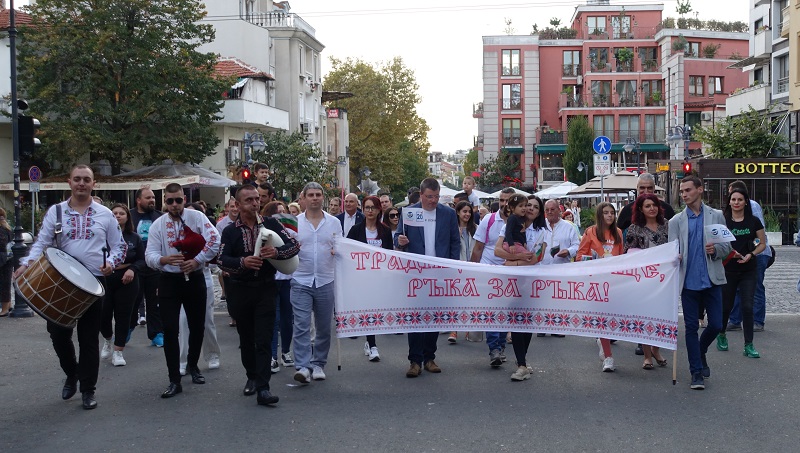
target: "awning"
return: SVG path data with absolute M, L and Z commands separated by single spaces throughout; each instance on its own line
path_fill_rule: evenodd
M 247 78 L 240 78 L 236 83 L 231 86 L 232 89 L 237 89 L 242 87 L 251 79 Z
M 757 65 L 764 64 L 770 61 L 770 56 L 764 56 L 760 57 L 749 57 L 741 60 L 727 67 L 731 68 L 742 69 L 743 71 L 752 70 L 750 69 L 744 69 L 750 66 L 756 67 L 754 66 Z
M 184 186 L 195 184 L 208 185 L 202 182 L 202 177 L 195 175 L 177 178 L 166 178 L 133 180 L 122 178 L 118 181 L 99 181 L 95 183 L 95 190 L 136 190 L 144 188 L 148 188 L 152 190 L 162 190 L 169 184 L 174 182 Z M 68 182 L 41 182 L 39 191 L 66 191 L 70 190 Z M 13 183 L 0 183 L 0 191 L 13 191 L 14 187 Z M 20 181 L 20 190 L 25 191 L 29 191 L 29 181 Z

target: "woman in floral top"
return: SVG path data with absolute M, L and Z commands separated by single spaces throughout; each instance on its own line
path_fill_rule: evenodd
M 643 249 L 668 243 L 668 223 L 664 216 L 664 211 L 658 198 L 653 194 L 646 194 L 639 195 L 633 206 L 632 222 L 627 231 L 625 243 L 625 251 Z M 646 370 L 654 370 L 653 359 L 662 367 L 666 366 L 667 362 L 660 354 L 658 346 L 641 345 L 645 356 L 642 368 Z

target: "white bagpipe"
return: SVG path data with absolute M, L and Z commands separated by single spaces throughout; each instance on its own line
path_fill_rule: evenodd
M 263 226 L 263 224 L 259 227 L 259 232 L 256 239 L 253 256 L 259 256 L 262 246 L 268 245 L 277 248 L 284 245 L 282 238 L 275 232 Z M 299 263 L 299 257 L 296 255 L 288 259 L 280 260 L 272 258 L 267 258 L 272 265 L 279 271 L 284 274 L 293 274 L 297 268 Z

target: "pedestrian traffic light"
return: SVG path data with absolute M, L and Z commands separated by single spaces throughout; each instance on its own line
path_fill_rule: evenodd
M 241 171 L 242 181 L 245 184 L 250 183 L 251 174 L 250 170 L 248 166 L 244 166 Z
M 30 116 L 23 115 L 19 115 L 18 120 L 19 143 L 20 159 L 24 161 L 33 159 L 34 152 L 41 144 L 40 140 L 35 137 L 36 131 L 40 128 L 40 124 L 39 120 Z
M 683 171 L 685 176 L 687 176 L 691 174 L 692 172 L 692 166 L 691 162 L 684 162 L 683 165 Z

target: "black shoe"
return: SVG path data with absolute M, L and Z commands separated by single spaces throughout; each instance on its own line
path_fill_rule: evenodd
M 77 381 L 78 381 L 77 377 L 68 377 L 65 382 L 62 391 L 62 399 L 67 400 L 73 397 L 77 391 Z
M 641 344 L 637 344 L 637 346 L 635 350 L 635 355 L 639 355 L 640 356 L 644 355 L 644 352 Z
M 701 353 L 701 357 L 702 369 L 701 373 L 704 379 L 705 378 L 710 378 L 710 374 L 711 374 L 706 357 L 706 353 Z
M 273 395 L 267 390 L 261 390 L 257 392 L 257 405 L 270 405 L 278 403 L 279 397 Z
M 182 393 L 182 387 L 180 383 L 177 383 L 171 382 L 166 390 L 162 393 L 161 397 L 164 398 L 170 398 L 180 393 Z
M 92 390 L 88 392 L 82 392 L 82 402 L 84 410 L 89 410 L 97 408 L 97 403 L 95 399 L 95 394 Z
M 189 372 L 190 372 L 192 381 L 195 384 L 205 384 L 205 381 L 206 382 L 204 377 L 200 372 L 199 368 L 196 366 L 192 367 L 187 367 Z
M 246 396 L 250 396 L 255 394 L 256 392 L 256 387 L 255 380 L 251 379 L 248 379 L 245 386 L 244 387 L 243 394 Z
M 561 334 L 551 334 L 551 337 L 560 338 L 565 338 L 565 335 Z
M 536 337 L 545 337 L 546 334 L 542 333 L 538 333 L 537 332 Z

